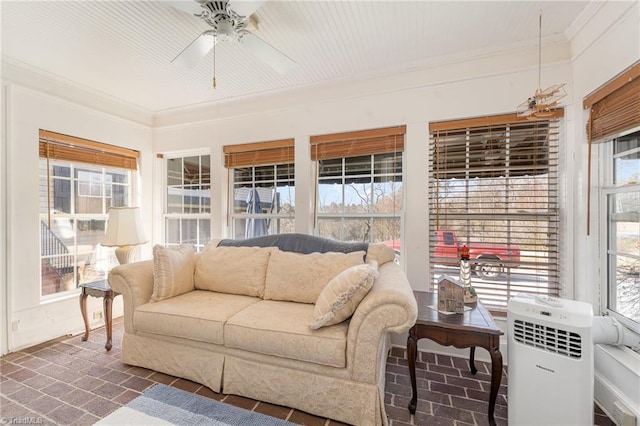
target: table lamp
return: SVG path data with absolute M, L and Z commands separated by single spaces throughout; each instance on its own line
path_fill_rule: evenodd
M 108 247 L 116 247 L 115 254 L 120 264 L 124 264 L 129 263 L 133 259 L 135 251 L 133 250 L 134 246 L 148 242 L 143 229 L 138 207 L 112 207 L 109 211 L 109 215 L 106 233 L 102 245 Z

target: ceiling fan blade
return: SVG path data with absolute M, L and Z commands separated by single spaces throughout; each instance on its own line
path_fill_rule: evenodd
M 199 36 L 171 61 L 172 63 L 191 68 L 195 67 L 199 62 L 213 47 L 215 43 L 214 31 L 210 30 L 204 32 Z
M 231 9 L 239 15 L 246 17 L 248 17 L 252 14 L 264 4 L 266 0 L 231 0 L 230 5 Z
M 179 1 L 173 0 L 163 0 L 163 4 L 164 3 L 174 8 L 185 12 L 191 15 L 195 15 L 200 14 L 203 10 L 200 2 L 195 1 L 191 0 L 185 1 L 186 0 Z
M 253 33 L 245 32 L 240 40 L 241 44 L 252 54 L 258 59 L 270 66 L 276 71 L 281 74 L 284 74 L 290 71 L 298 65 L 293 60 L 263 40 L 254 34 Z

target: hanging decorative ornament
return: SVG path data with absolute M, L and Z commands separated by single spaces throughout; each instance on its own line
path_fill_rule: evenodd
M 539 49 L 538 79 L 538 87 L 533 96 L 529 98 L 518 106 L 516 110 L 517 116 L 529 119 L 545 118 L 553 115 L 553 109 L 558 106 L 560 100 L 564 98 L 567 94 L 565 87 L 566 83 L 551 86 L 543 90 L 541 88 L 541 75 L 542 57 L 541 53 L 542 11 L 540 11 L 539 20 L 539 41 L 538 45 Z
M 467 246 L 463 244 L 460 254 L 460 266 L 459 277 L 460 281 L 464 287 L 464 303 L 473 303 L 477 301 L 477 295 L 475 290 L 471 284 L 471 274 L 469 250 Z

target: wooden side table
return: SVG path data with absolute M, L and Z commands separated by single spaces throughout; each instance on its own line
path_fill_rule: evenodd
M 412 398 L 408 407 L 411 414 L 415 414 L 417 402 L 417 392 L 415 366 L 418 340 L 422 338 L 427 338 L 446 346 L 451 345 L 458 348 L 470 348 L 470 370 L 472 374 L 476 374 L 477 370 L 474 363 L 476 345 L 484 348 L 490 353 L 492 366 L 488 413 L 490 425 L 495 426 L 494 408 L 502 376 L 503 361 L 500 349 L 500 337 L 503 333 L 495 323 L 490 313 L 479 300 L 474 305 L 465 305 L 473 308 L 463 314 L 443 314 L 434 309 L 429 308 L 429 306 L 437 306 L 437 294 L 426 292 L 414 292 L 418 306 L 418 318 L 415 325 L 410 329 L 407 344 L 407 352 L 410 376 L 412 387 Z
M 80 307 L 84 322 L 85 328 L 85 333 L 81 340 L 83 341 L 87 341 L 90 333 L 90 330 L 87 315 L 86 302 L 87 296 L 98 297 L 103 298 L 103 313 L 105 320 L 107 339 L 105 347 L 108 352 L 112 347 L 112 303 L 114 298 L 120 294 L 113 291 L 108 284 L 107 279 L 93 282 L 80 284 L 80 288 L 82 289 L 80 297 Z

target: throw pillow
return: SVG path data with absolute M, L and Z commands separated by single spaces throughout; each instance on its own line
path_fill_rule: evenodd
M 258 297 L 262 298 L 264 294 L 265 282 L 271 249 L 270 247 L 232 247 L 224 246 L 218 247 L 207 245 L 205 249 L 201 252 L 195 267 L 195 289 Z
M 383 243 L 369 243 L 366 259 L 367 262 L 373 261 L 377 261 L 378 265 L 380 266 L 395 259 L 395 254 L 393 249 Z
M 154 282 L 153 291 L 150 302 L 156 302 L 194 290 L 194 279 L 195 253 L 193 245 L 187 244 L 181 244 L 183 245 L 166 247 L 159 245 L 153 246 L 153 272 Z
M 333 252 L 304 254 L 300 253 L 284 251 L 274 248 L 270 257 L 266 277 L 264 299 L 273 300 L 289 301 L 312 304 L 316 302 L 319 295 L 332 278 L 352 266 L 364 263 L 364 251 L 359 251 L 348 253 Z
M 349 318 L 355 311 L 358 305 L 370 290 L 374 281 L 378 276 L 378 263 L 374 261 L 368 264 L 358 265 L 347 269 L 331 280 L 321 293 L 315 305 L 313 322 L 308 327 L 313 330 L 326 326 L 337 324 Z

